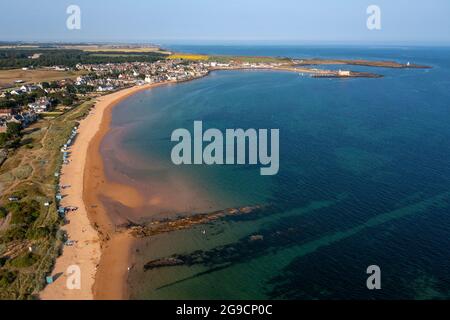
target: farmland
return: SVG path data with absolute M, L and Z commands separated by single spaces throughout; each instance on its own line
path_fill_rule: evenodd
M 65 49 L 80 50 L 85 52 L 96 53 L 106 52 L 111 53 L 164 53 L 158 47 L 154 46 L 120 46 L 98 45 L 72 45 L 68 46 L 62 46 L 59 48 Z
M 209 56 L 205 55 L 193 54 L 188 54 L 176 53 L 178 54 L 173 54 L 169 56 L 169 60 L 170 59 L 174 60 L 179 59 L 193 61 L 200 61 L 204 60 L 205 61 L 209 59 Z
M 62 71 L 47 69 L 21 70 L 23 69 L 12 69 L 8 70 L 0 70 L 0 89 L 12 87 L 18 85 L 14 82 L 21 79 L 25 83 L 36 83 L 45 81 L 47 82 L 65 79 L 74 79 L 78 76 L 82 74 L 82 72 Z

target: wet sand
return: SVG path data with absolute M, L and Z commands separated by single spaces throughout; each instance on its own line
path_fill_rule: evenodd
M 121 234 L 115 233 L 115 227 L 118 221 L 105 207 L 101 198 L 111 198 L 127 207 L 132 208 L 140 206 L 143 200 L 141 195 L 132 187 L 116 183 L 108 183 L 105 177 L 103 169 L 103 160 L 99 151 L 100 144 L 104 136 L 108 132 L 111 120 L 111 110 L 121 101 L 136 92 L 176 82 L 166 82 L 129 88 L 98 98 L 97 103 L 88 116 L 80 122 L 78 137 L 71 149 L 70 163 L 62 168 L 61 184 L 72 186 L 64 191 L 63 206 L 75 206 L 79 208 L 76 212 L 68 213 L 67 218 L 70 223 L 63 227 L 70 239 L 77 242 L 73 247 L 64 247 L 63 253 L 57 260 L 52 274 L 57 279 L 40 293 L 40 299 L 56 300 L 123 299 L 127 297 L 125 283 L 129 265 L 129 254 L 131 249 L 132 239 L 128 234 Z M 68 290 L 66 283 L 68 279 L 67 268 L 73 265 L 80 266 L 81 276 L 81 289 Z
M 124 90 L 102 98 L 98 105 L 102 114 L 102 120 L 96 133 L 89 145 L 86 160 L 86 168 L 84 172 L 84 188 L 83 199 L 94 227 L 98 232 L 102 245 L 102 253 L 93 288 L 94 299 L 127 299 L 126 281 L 128 270 L 130 266 L 130 253 L 132 249 L 133 239 L 128 233 L 116 233 L 116 226 L 126 221 L 115 210 L 117 206 L 110 206 L 111 201 L 127 209 L 139 208 L 144 201 L 143 197 L 136 189 L 131 186 L 107 180 L 104 170 L 104 160 L 100 152 L 100 145 L 105 135 L 109 132 L 112 115 L 112 109 L 120 102 L 126 98 L 140 91 L 156 87 L 176 83 L 173 81 L 148 85 Z

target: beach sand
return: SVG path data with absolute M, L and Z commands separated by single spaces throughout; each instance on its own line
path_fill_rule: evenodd
M 110 125 L 112 108 L 125 98 L 139 91 L 175 82 L 166 82 L 129 88 L 98 98 L 97 102 L 87 117 L 80 122 L 79 133 L 75 142 L 71 149 L 70 163 L 62 167 L 61 184 L 72 186 L 64 191 L 63 206 L 76 206 L 78 210 L 67 214 L 68 224 L 62 228 L 67 232 L 69 239 L 77 241 L 76 245 L 69 247 L 64 247 L 63 253 L 57 260 L 52 274 L 56 280 L 41 292 L 40 298 L 46 300 L 80 300 L 103 299 L 123 299 L 127 297 L 126 288 L 126 279 L 130 262 L 129 255 L 133 240 L 127 233 L 115 233 L 115 227 L 119 222 L 112 212 L 108 212 L 101 201 L 102 197 L 111 198 L 125 206 L 132 208 L 141 205 L 141 195 L 129 186 L 107 182 L 103 170 L 103 161 L 99 151 L 100 144 Z M 80 266 L 81 276 L 81 289 L 68 289 L 66 283 L 69 278 L 66 270 L 73 265 Z

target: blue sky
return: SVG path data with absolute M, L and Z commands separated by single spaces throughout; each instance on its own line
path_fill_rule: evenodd
M 230 41 L 275 41 L 288 43 L 293 42 L 318 42 L 405 43 L 433 43 L 450 44 L 450 0 L 444 0 L 258 0 L 71 0 L 16 0 L 0 2 L 0 40 L 49 41 L 110 41 L 131 42 L 198 41 L 215 40 L 219 42 Z M 382 15 L 382 30 L 369 31 L 366 26 L 367 15 L 366 8 L 372 4 L 380 5 Z M 66 9 L 71 3 L 81 7 L 81 30 L 67 30 L 66 25 Z

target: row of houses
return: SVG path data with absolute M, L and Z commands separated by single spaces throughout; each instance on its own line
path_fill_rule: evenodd
M 56 81 L 57 86 L 52 88 L 44 88 L 42 83 L 41 83 L 34 85 L 24 85 L 18 88 L 17 88 L 10 90 L 6 90 L 0 93 L 0 98 L 4 98 L 8 96 L 8 95 L 13 96 L 17 96 L 31 93 L 37 90 L 42 90 L 47 94 L 56 93 L 62 91 L 66 85 L 74 83 L 70 80 L 61 80 L 57 82 Z
M 10 91 L 8 92 L 12 95 L 20 95 L 25 93 L 29 93 L 39 89 L 43 89 L 42 86 L 43 85 L 24 85 L 19 88 Z
M 39 114 L 48 111 L 52 103 L 46 98 L 41 98 L 32 103 L 28 104 L 28 108 L 0 108 L 0 133 L 6 132 L 7 122 L 13 122 L 20 123 L 24 128 L 32 123 L 37 120 Z
M 208 71 L 208 66 L 206 64 L 194 62 L 187 64 L 180 60 L 165 60 L 152 63 L 137 62 L 130 63 L 91 65 L 77 65 L 77 69 L 89 71 L 91 75 L 82 76 L 77 78 L 76 85 L 89 85 L 95 87 L 98 92 L 110 91 L 117 88 L 133 85 L 147 83 L 156 83 L 169 80 L 183 81 L 198 77 L 204 76 Z M 91 76 L 93 72 L 96 76 Z

